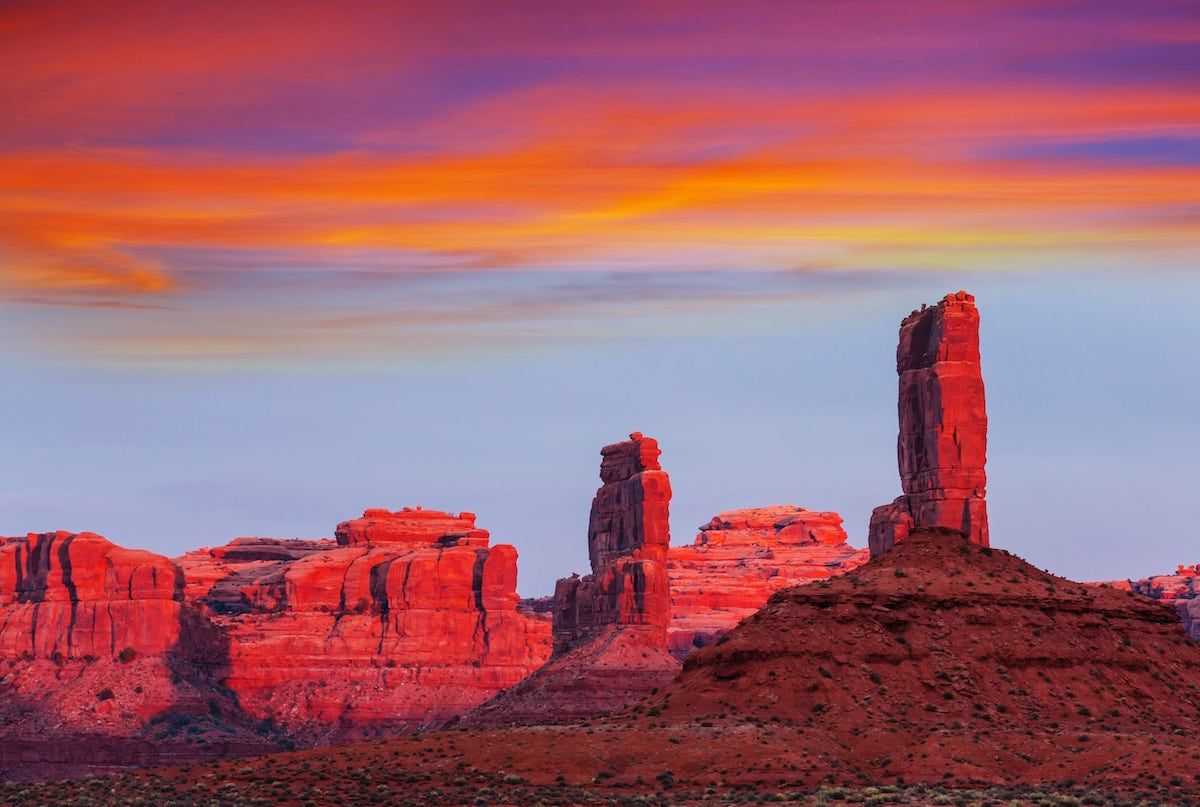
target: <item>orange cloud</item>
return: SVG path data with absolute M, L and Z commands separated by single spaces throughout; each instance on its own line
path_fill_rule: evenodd
M 974 260 L 1015 250 L 1071 251 L 1121 232 L 1118 247 L 1148 241 L 1193 244 L 1198 165 L 1005 155 L 1008 147 L 1159 137 L 1200 138 L 1200 97 L 1187 80 L 1125 81 L 1127 60 L 1169 72 L 1171 47 L 1194 40 L 1196 24 L 1172 14 L 1086 14 L 1063 21 L 1034 4 L 926 2 L 910 6 L 813 4 L 794 10 L 770 3 L 729 11 L 720 4 L 661 4 L 569 10 L 549 3 L 536 14 L 483 5 L 466 15 L 414 4 L 367 3 L 350 12 L 316 3 L 222 5 L 129 3 L 100 14 L 90 5 L 11 4 L 0 15 L 0 72 L 16 78 L 0 88 L 0 288 L 13 293 L 116 294 L 187 293 L 186 273 L 207 271 L 188 251 L 228 251 L 241 256 L 247 271 L 282 254 L 305 265 L 336 271 L 347 254 L 371 254 L 380 266 L 447 268 L 712 265 L 779 266 L 821 261 L 843 266 L 936 263 L 952 245 L 972 244 Z M 1079 79 L 1077 62 L 1105 69 L 1110 80 Z

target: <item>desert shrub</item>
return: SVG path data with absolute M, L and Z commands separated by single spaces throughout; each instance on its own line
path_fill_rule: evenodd
M 115 694 L 111 688 L 106 688 L 98 692 L 96 696 L 98 701 L 106 701 L 114 698 Z
M 137 653 L 135 649 L 131 647 L 126 647 L 118 654 L 118 660 L 123 664 L 127 664 L 136 659 Z

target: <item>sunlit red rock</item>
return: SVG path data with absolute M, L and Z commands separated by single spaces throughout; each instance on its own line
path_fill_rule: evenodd
M 336 542 L 241 539 L 225 547 L 191 553 L 180 559 L 188 589 L 228 641 L 227 660 L 220 673 L 223 684 L 235 693 L 246 712 L 312 738 L 346 738 L 435 725 L 472 708 L 542 666 L 550 651 L 550 623 L 518 612 L 516 552 L 510 545 L 488 546 L 488 532 L 475 526 L 473 515 L 407 509 L 393 513 L 376 509 L 338 527 Z
M 222 547 L 194 551 L 174 561 L 151 553 L 121 548 L 96 535 L 59 533 L 0 539 L 0 661 L 0 744 L 24 773 L 78 770 L 119 758 L 150 763 L 215 754 L 268 750 L 283 742 L 307 745 L 436 725 L 470 709 L 539 668 L 550 654 L 550 618 L 517 611 L 516 550 L 506 545 L 492 547 L 472 516 L 413 510 L 390 514 L 376 510 L 341 527 L 349 542 L 240 538 Z
M 475 725 L 522 722 L 555 722 L 606 712 L 632 702 L 673 677 L 680 664 L 668 651 L 667 629 L 671 619 L 671 601 L 666 559 L 669 546 L 668 512 L 671 492 L 669 478 L 660 465 L 658 442 L 635 431 L 629 440 L 602 448 L 601 483 L 593 502 L 589 518 L 588 543 L 592 574 L 558 580 L 552 603 L 554 650 L 552 658 L 532 676 L 473 712 L 464 722 Z
M 271 741 L 246 729 L 231 698 L 206 675 L 208 667 L 187 661 L 196 647 L 219 648 L 205 619 L 184 602 L 183 577 L 172 560 L 150 552 L 122 548 L 95 534 L 58 532 L 0 539 L 0 684 L 0 741 L 9 770 L 21 775 L 75 770 L 117 759 L 150 763 L 212 753 L 250 752 L 274 747 Z M 219 660 L 216 651 L 205 655 L 206 665 Z
M 554 631 L 556 652 L 563 652 L 616 626 L 639 635 L 647 647 L 666 647 L 666 629 L 670 619 L 670 595 L 665 563 L 670 541 L 668 518 L 671 489 L 668 475 L 660 468 L 658 442 L 635 431 L 627 441 L 603 447 L 600 475 L 603 483 L 593 499 L 589 520 L 588 543 L 592 574 L 559 580 L 555 590 Z
M 335 533 L 336 542 L 341 546 L 353 546 L 404 543 L 426 544 L 439 541 L 460 546 L 488 546 L 488 532 L 475 526 L 475 514 L 466 512 L 453 514 L 416 507 L 393 512 L 385 509 L 367 509 L 361 518 L 339 523 Z
M 899 383 L 899 419 L 898 458 L 903 496 L 872 513 L 869 541 L 872 556 L 886 552 L 913 528 L 944 527 L 964 533 L 972 543 L 986 546 L 989 542 L 986 506 L 986 458 L 987 420 L 979 347 L 979 314 L 972 295 L 962 291 L 948 295 L 936 305 L 912 312 L 901 324 L 897 356 Z
M 670 651 L 681 657 L 698 648 L 712 643 L 742 620 L 762 607 L 776 590 L 841 574 L 868 560 L 867 550 L 849 547 L 840 516 L 836 513 L 811 511 L 796 506 L 775 506 L 723 512 L 701 527 L 693 545 L 670 547 L 668 566 L 672 603 L 672 619 L 669 629 Z
M 165 557 L 148 552 L 122 548 L 95 534 L 58 532 L 0 539 L 0 611 L 5 615 L 0 627 L 0 651 L 7 659 L 22 657 L 72 659 L 87 657 L 115 657 L 127 648 L 140 655 L 158 653 L 174 647 L 180 639 L 182 582 L 175 564 Z

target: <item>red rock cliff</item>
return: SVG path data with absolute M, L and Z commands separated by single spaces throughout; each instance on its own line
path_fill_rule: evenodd
M 832 512 L 816 512 L 793 506 L 776 506 L 723 512 L 701 527 L 693 545 L 670 547 L 668 567 L 672 604 L 672 620 L 669 627 L 669 650 L 681 658 L 695 649 L 709 645 L 763 606 L 774 592 L 810 581 L 839 575 L 867 561 L 867 550 L 849 547 L 840 515 Z
M 470 714 L 464 722 L 476 725 L 557 722 L 604 713 L 632 702 L 674 677 L 680 664 L 667 650 L 667 630 L 672 616 L 666 561 L 669 544 L 668 514 L 671 491 L 669 481 L 658 460 L 660 453 L 656 441 L 634 432 L 629 440 L 602 448 L 601 483 L 593 501 L 589 520 L 588 543 L 592 574 L 558 580 L 553 601 L 554 654 L 548 663 L 527 679 Z
M 115 657 L 128 648 L 139 655 L 166 651 L 178 644 L 181 626 L 182 579 L 170 559 L 148 552 L 122 548 L 95 534 L 58 532 L 0 539 L 0 610 L 6 615 L 0 627 L 0 654 L 9 659 L 22 657 L 72 659 L 87 657 Z
M 183 579 L 175 562 L 154 553 L 122 548 L 95 534 L 58 532 L 0 539 L 0 660 L 0 735 L 6 775 L 64 774 L 114 760 L 153 762 L 210 754 L 270 750 L 272 743 L 243 726 L 235 704 L 204 672 L 220 657 L 221 643 L 210 641 L 206 624 L 184 601 Z M 186 661 L 197 647 L 209 647 L 200 666 Z
M 898 458 L 903 496 L 873 511 L 868 542 L 873 556 L 887 551 L 915 528 L 944 527 L 963 532 L 973 544 L 988 545 L 985 462 L 986 458 L 987 420 L 979 348 L 979 314 L 972 295 L 962 291 L 947 296 L 936 305 L 913 312 L 901 325 L 897 356 L 899 380 L 899 417 Z
M 342 739 L 437 725 L 472 708 L 540 667 L 550 652 L 550 624 L 517 612 L 517 552 L 509 545 L 489 546 L 487 531 L 476 528 L 474 515 L 406 509 L 395 513 L 370 509 L 362 517 L 337 526 L 337 543 L 243 538 L 225 547 L 190 553 L 180 559 L 191 595 L 229 639 L 227 667 L 218 673 L 249 715 L 267 719 L 310 738 Z

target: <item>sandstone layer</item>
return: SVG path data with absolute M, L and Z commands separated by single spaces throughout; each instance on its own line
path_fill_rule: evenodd
M 216 662 L 221 644 L 212 640 L 210 624 L 185 600 L 183 575 L 173 561 L 153 553 L 122 548 L 95 534 L 58 532 L 0 539 L 0 713 L 0 761 L 6 775 L 59 774 L 116 759 L 149 763 L 199 756 L 259 751 L 276 747 L 273 738 L 254 731 L 238 709 L 235 700 L 208 675 L 210 667 L 189 663 L 192 647 L 212 646 Z
M 551 653 L 550 619 L 518 611 L 516 551 L 508 545 L 492 546 L 472 515 L 408 509 L 395 513 L 377 509 L 338 526 L 336 541 L 239 538 L 225 546 L 194 551 L 177 559 L 119 547 L 95 534 L 50 533 L 0 539 L 0 716 L 1 763 L 9 776 L 67 772 L 119 759 L 149 763 L 365 737 L 435 726 L 472 708 L 539 668 Z
M 474 515 L 407 509 L 396 512 L 369 509 L 362 518 L 339 524 L 336 543 L 241 539 L 225 547 L 191 553 L 180 558 L 187 590 L 229 643 L 218 676 L 251 717 L 272 721 L 292 735 L 324 740 L 364 737 L 437 725 L 472 708 L 540 667 L 549 655 L 550 624 L 517 612 L 517 553 L 510 545 L 489 546 L 488 533 L 476 527 Z
M 886 552 L 915 528 L 944 527 L 964 533 L 972 543 L 985 546 L 989 543 L 986 503 L 986 460 L 987 420 L 979 346 L 979 315 L 973 296 L 961 290 L 942 299 L 937 305 L 912 312 L 902 323 L 897 350 L 899 436 L 897 444 L 902 496 L 874 511 L 870 520 L 869 543 L 872 556 Z
M 743 619 L 761 608 L 773 593 L 781 589 L 844 573 L 867 561 L 868 551 L 849 546 L 841 518 L 837 513 L 810 511 L 796 506 L 775 506 L 723 512 L 701 527 L 693 545 L 671 547 L 668 556 L 668 574 L 671 588 L 672 618 L 669 628 L 669 648 L 681 658 L 699 647 L 709 646 Z

